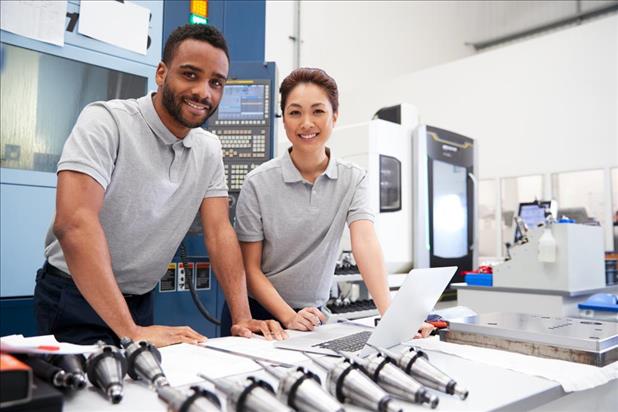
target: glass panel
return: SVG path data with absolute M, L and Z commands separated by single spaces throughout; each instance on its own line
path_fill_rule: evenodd
M 552 175 L 552 179 L 553 191 L 558 202 L 558 217 L 565 216 L 575 220 L 578 223 L 591 223 L 598 222 L 603 223 L 604 211 L 605 204 L 603 196 L 604 179 L 602 170 L 584 170 L 586 171 L 557 173 Z
M 499 255 L 497 248 L 497 235 L 498 227 L 496 223 L 497 191 L 497 182 L 494 178 L 490 180 L 479 180 L 479 256 L 484 257 L 495 257 Z
M 467 179 L 466 168 L 433 159 L 433 169 L 432 173 L 433 181 L 433 252 L 435 256 L 446 258 L 455 258 L 465 256 L 469 253 L 468 248 Z
M 558 202 L 558 213 L 559 217 L 565 216 L 575 220 L 577 223 L 600 222 L 603 220 L 604 210 L 604 175 L 602 170 L 592 170 L 586 171 L 568 172 L 553 174 L 552 179 L 553 191 Z
M 0 76 L 0 95 L 1 150 L 0 167 L 51 172 L 55 172 L 64 143 L 83 107 L 92 101 L 140 97 L 146 93 L 147 82 L 146 78 L 42 53 L 2 43 L 3 65 Z
M 588 171 L 582 171 L 558 173 L 552 175 L 552 188 L 558 203 L 558 216 L 561 217 L 565 216 L 575 220 L 578 223 L 591 223 L 598 222 L 605 227 L 610 223 L 606 221 L 605 214 L 605 207 L 604 190 L 605 186 L 603 170 L 590 170 Z
M 392 212 L 401 210 L 401 162 L 397 159 L 393 157 L 382 155 L 380 155 L 380 212 Z
M 536 200 L 543 200 L 543 179 L 542 175 L 534 175 L 530 176 L 525 176 L 506 178 L 501 179 L 501 193 L 502 215 L 502 240 L 503 246 L 505 242 L 514 243 L 514 236 L 515 228 L 513 222 L 513 218 L 518 211 L 519 203 L 526 202 L 532 202 Z

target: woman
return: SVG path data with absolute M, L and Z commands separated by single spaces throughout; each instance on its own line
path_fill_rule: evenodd
M 346 222 L 349 226 L 352 249 L 358 268 L 379 312 L 383 314 L 391 302 L 383 256 L 373 225 L 374 216 L 369 207 L 366 172 L 358 166 L 335 158 L 327 144 L 338 116 L 338 92 L 336 82 L 321 69 L 298 68 L 284 79 L 280 88 L 284 128 L 292 146 L 281 156 L 258 167 L 247 176 L 239 198 L 236 210 L 236 228 L 242 251 L 245 266 L 252 313 L 255 319 L 276 319 L 287 329 L 310 331 L 326 319 L 319 308 L 328 301 L 337 257 L 338 247 Z M 223 322 L 230 313 L 224 308 Z M 283 333 L 275 338 L 285 337 Z

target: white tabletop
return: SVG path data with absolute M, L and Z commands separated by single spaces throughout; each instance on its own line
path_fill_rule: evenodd
M 558 383 L 545 379 L 475 362 L 438 352 L 427 351 L 431 362 L 469 390 L 470 394 L 467 400 L 463 401 L 456 397 L 436 392 L 441 402 L 436 410 L 475 411 L 505 409 L 529 410 L 566 395 Z M 135 382 L 127 377 L 124 390 L 124 399 L 118 405 L 113 405 L 108 401 L 95 389 L 90 387 L 67 398 L 65 404 L 65 411 L 166 411 L 166 404 L 157 398 L 156 393 L 140 382 Z M 262 378 L 276 386 L 276 381 L 263 371 L 230 376 L 229 378 L 241 378 L 251 374 Z M 201 372 L 190 359 L 186 359 L 186 368 L 189 374 Z M 324 377 L 324 373 L 308 360 L 301 363 Z M 410 410 L 428 410 L 428 408 L 410 404 Z M 202 349 L 214 358 L 218 358 L 217 352 Z M 212 389 L 209 383 L 201 381 L 200 385 Z M 192 386 L 188 384 L 181 387 Z M 200 382 L 198 377 L 195 382 Z M 345 408 L 351 410 L 355 408 Z

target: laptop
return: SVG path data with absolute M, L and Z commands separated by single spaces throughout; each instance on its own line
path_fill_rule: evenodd
M 434 307 L 443 292 L 456 272 L 457 267 L 440 267 L 442 268 L 413 269 L 409 273 L 393 299 L 390 306 L 378 324 L 375 328 L 366 327 L 344 323 L 323 325 L 318 327 L 312 332 L 306 332 L 275 344 L 277 348 L 327 354 L 333 354 L 334 349 L 364 357 L 374 352 L 366 343 L 380 347 L 389 348 L 397 345 L 414 337 L 422 323 Z

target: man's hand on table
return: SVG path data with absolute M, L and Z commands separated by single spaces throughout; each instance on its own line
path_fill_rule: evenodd
M 170 326 L 153 325 L 144 327 L 140 326 L 136 326 L 136 331 L 129 336 L 133 341 L 144 340 L 149 341 L 157 347 L 162 347 L 178 343 L 186 343 L 195 344 L 205 342 L 207 338 L 187 326 L 170 327 Z
M 292 329 L 302 331 L 312 331 L 315 327 L 320 325 L 326 321 L 326 317 L 320 310 L 315 307 L 306 307 L 296 313 L 296 314 L 285 321 L 284 324 L 287 329 Z
M 425 338 L 429 336 L 434 329 L 436 329 L 434 325 L 424 322 L 423 323 L 419 329 L 418 333 L 415 335 L 414 339 L 423 338 Z
M 278 321 L 274 320 L 263 320 L 247 319 L 234 324 L 231 329 L 231 334 L 234 336 L 238 336 L 250 338 L 254 332 L 258 332 L 262 334 L 266 340 L 272 340 L 273 338 L 276 340 L 283 340 L 287 339 L 287 333 L 282 328 Z

